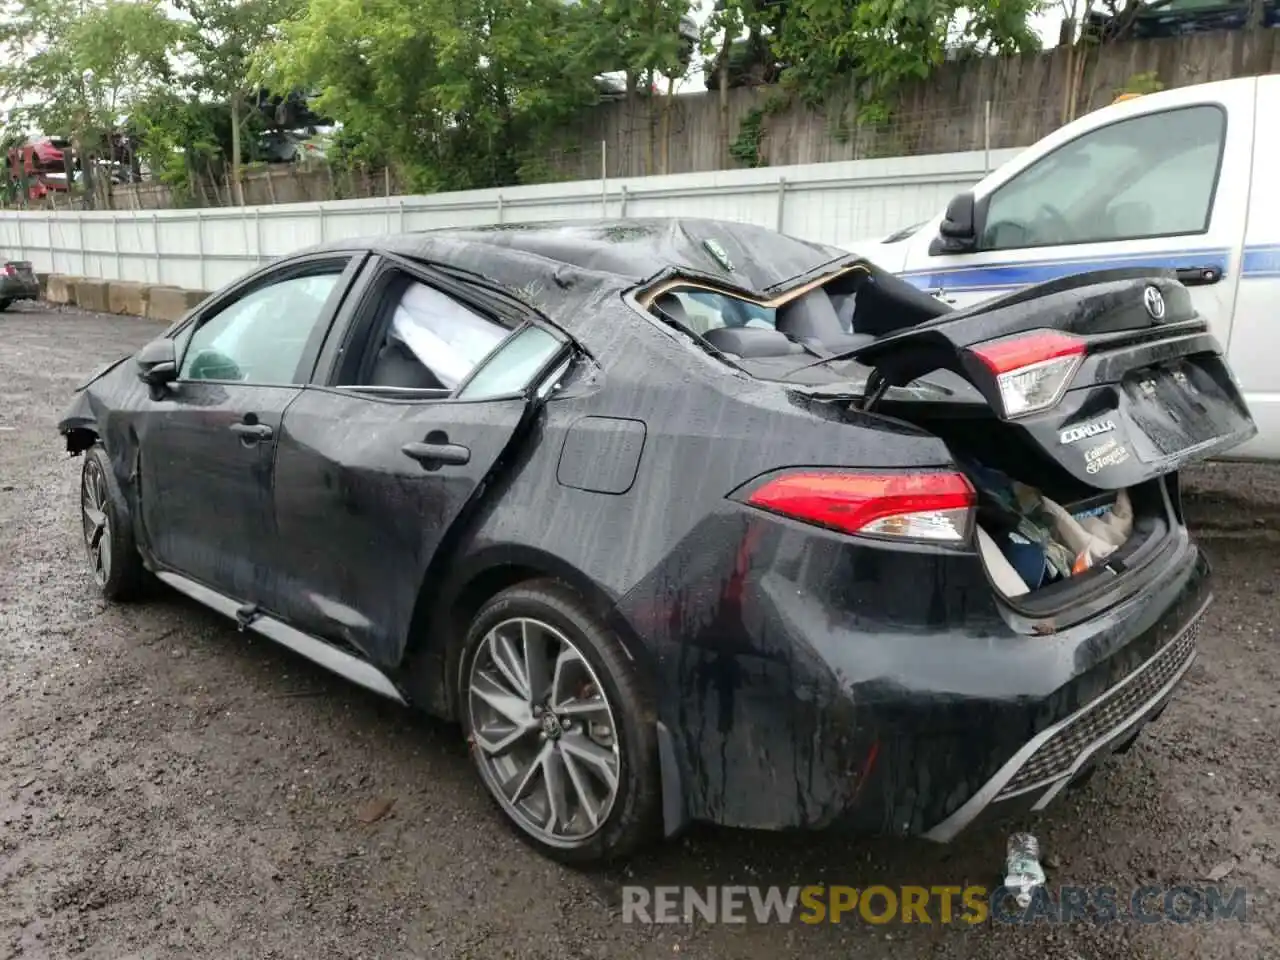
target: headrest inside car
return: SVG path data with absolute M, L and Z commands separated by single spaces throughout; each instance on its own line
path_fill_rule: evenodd
M 791 342 L 786 336 L 773 330 L 743 327 L 725 327 L 708 331 L 703 337 L 720 352 L 745 358 L 778 357 L 805 353 L 804 349 L 799 344 Z

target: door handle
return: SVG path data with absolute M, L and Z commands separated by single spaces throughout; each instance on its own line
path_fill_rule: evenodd
M 1204 267 L 1194 267 L 1178 268 L 1176 272 L 1177 278 L 1184 286 L 1209 285 L 1219 282 L 1222 278 L 1222 270 L 1214 265 Z
M 239 422 L 231 425 L 229 429 L 240 436 L 245 443 L 253 443 L 271 438 L 273 432 L 271 428 L 264 424 Z
M 467 447 L 451 443 L 411 442 L 402 446 L 402 452 L 429 469 L 434 469 L 442 465 L 462 466 L 468 464 L 470 459 L 470 451 Z

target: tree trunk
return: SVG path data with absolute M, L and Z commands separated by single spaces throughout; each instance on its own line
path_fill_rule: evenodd
M 231 175 L 233 187 L 233 203 L 241 208 L 245 205 L 241 175 L 241 111 L 240 94 L 238 90 L 232 95 L 230 104 L 231 118 L 232 151 L 231 164 Z
M 656 171 L 656 162 L 655 151 L 658 119 L 656 111 L 654 91 L 655 73 L 652 68 L 647 71 L 646 77 L 647 131 L 646 141 L 647 147 L 646 154 L 646 174 L 653 175 Z
M 670 174 L 671 116 L 674 100 L 674 89 L 676 81 L 675 77 L 669 77 L 666 95 L 663 102 L 662 121 L 661 170 L 663 174 Z
M 1246 29 L 1258 29 L 1263 26 L 1265 18 L 1265 4 L 1264 0 L 1250 0 L 1246 22 Z
M 729 145 L 730 141 L 729 118 L 729 72 L 730 50 L 733 38 L 730 29 L 726 26 L 717 72 L 719 106 L 718 117 L 718 139 L 720 150 L 720 159 L 722 164 L 729 160 Z

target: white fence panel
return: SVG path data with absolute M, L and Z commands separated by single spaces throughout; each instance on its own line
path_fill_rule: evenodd
M 128 279 L 214 290 L 266 262 L 320 242 L 397 232 L 510 223 L 607 217 L 704 217 L 754 223 L 807 239 L 835 244 L 884 235 L 935 215 L 956 194 L 1020 151 L 1003 150 L 702 173 L 605 181 L 585 181 L 433 195 L 241 208 L 190 210 L 91 212 L 0 211 L 0 251 L 6 257 L 30 260 L 38 270 L 107 279 Z

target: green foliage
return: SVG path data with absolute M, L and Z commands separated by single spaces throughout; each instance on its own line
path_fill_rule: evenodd
M 1041 0 L 983 0 L 975 6 L 942 0 L 716 0 L 695 44 L 681 27 L 693 0 L 0 0 L 0 90 L 19 105 L 11 114 L 11 136 L 35 131 L 72 137 L 79 151 L 94 152 L 125 123 L 141 137 L 140 152 L 158 178 L 190 191 L 194 172 L 255 159 L 253 145 L 263 119 L 250 107 L 259 84 L 276 91 L 305 90 L 317 96 L 315 107 L 341 124 L 327 157 L 337 172 L 396 167 L 400 184 L 424 192 L 505 185 L 565 175 L 548 157 L 574 149 L 578 124 L 598 101 L 597 78 L 621 71 L 633 102 L 658 79 L 684 76 L 700 51 L 712 90 L 720 81 L 772 82 L 781 76 L 784 87 L 745 117 L 728 148 L 736 162 L 753 167 L 768 162 L 762 150 L 766 119 L 796 96 L 825 109 L 838 134 L 887 117 L 893 92 L 903 83 L 925 77 L 949 56 L 1032 50 L 1038 45 L 1027 22 Z M 1145 93 L 1154 78 L 1131 78 Z M 729 141 L 726 108 L 718 135 Z M 656 112 L 648 109 L 651 134 Z
M 765 111 L 757 108 L 750 110 L 740 123 L 738 135 L 730 145 L 729 152 L 734 159 L 745 166 L 753 168 L 766 165 L 760 148 L 764 133 Z
M 904 82 L 924 79 L 947 58 L 948 48 L 998 54 L 1028 52 L 1039 48 L 1038 40 L 1028 21 L 1039 5 L 1038 0 L 988 0 L 976 6 L 952 0 L 822 0 L 791 0 L 774 45 L 776 53 L 790 65 L 784 80 L 810 104 L 822 105 L 831 94 L 844 88 L 853 93 L 860 119 L 879 122 L 887 117 L 889 95 Z
M 1158 92 L 1164 89 L 1164 85 L 1156 71 L 1133 74 L 1128 80 L 1123 87 L 1114 91 L 1115 96 L 1131 94 L 1145 95 Z
M 64 131 L 94 147 L 117 122 L 132 100 L 160 88 L 171 79 L 168 55 L 177 31 L 156 0 L 26 0 L 4 4 L 0 10 L 0 91 L 19 104 L 9 121 L 48 131 Z
M 305 87 L 319 90 L 318 107 L 341 122 L 365 155 L 390 158 L 413 189 L 426 191 L 466 189 L 517 182 L 521 162 L 596 96 L 592 79 L 601 44 L 591 41 L 590 7 L 567 6 L 559 0 L 419 0 L 411 5 L 397 0 L 310 0 L 303 14 L 282 26 L 283 38 L 260 59 L 262 75 L 278 89 Z

